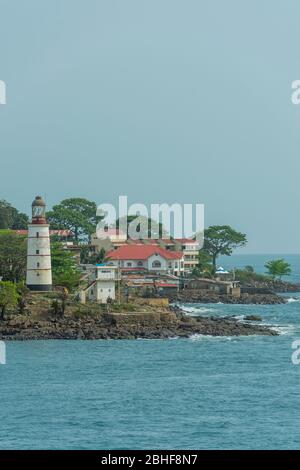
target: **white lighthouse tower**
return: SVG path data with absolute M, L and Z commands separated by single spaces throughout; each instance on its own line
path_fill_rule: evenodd
M 36 195 L 36 197 L 32 204 L 32 221 L 28 228 L 28 240 L 27 263 L 27 269 L 26 284 L 29 289 L 33 291 L 52 291 L 52 285 L 51 256 L 50 247 L 49 226 L 46 221 L 46 205 L 42 197 Z

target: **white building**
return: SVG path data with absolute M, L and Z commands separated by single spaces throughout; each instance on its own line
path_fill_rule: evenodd
M 181 243 L 181 247 L 183 252 L 184 258 L 184 268 L 186 273 L 188 273 L 192 272 L 192 270 L 198 266 L 199 251 L 200 251 L 199 243 L 195 240 L 191 239 L 182 239 L 178 240 L 175 240 L 180 243 Z
M 27 262 L 26 284 L 29 289 L 33 291 L 52 291 L 52 286 L 51 253 L 50 248 L 49 226 L 46 221 L 46 206 L 44 200 L 38 195 L 32 203 L 32 221 L 28 228 L 28 239 Z
M 80 299 L 82 303 L 86 303 L 87 300 L 97 302 L 105 305 L 108 301 L 108 299 L 115 300 L 116 296 L 116 284 L 118 280 L 118 267 L 114 266 L 110 266 L 104 263 L 95 266 L 92 271 L 91 278 L 91 282 L 89 286 L 85 289 L 81 290 L 80 295 Z
M 107 260 L 113 265 L 119 267 L 122 271 L 141 270 L 158 273 L 167 273 L 179 276 L 183 274 L 184 270 L 184 260 L 183 253 L 164 249 L 156 245 L 134 244 L 121 246 L 117 249 L 112 251 L 107 254 Z

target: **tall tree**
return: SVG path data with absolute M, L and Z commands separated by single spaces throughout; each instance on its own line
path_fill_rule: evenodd
M 0 276 L 5 281 L 19 282 L 25 279 L 26 269 L 26 259 L 27 253 L 26 238 L 9 231 L 4 231 L 2 234 L 0 231 Z
M 282 276 L 286 276 L 290 275 L 292 271 L 291 269 L 291 265 L 283 259 L 282 258 L 280 259 L 274 260 L 268 261 L 270 262 L 265 263 L 265 267 L 267 270 L 268 274 L 272 276 L 275 280 L 276 277 L 282 278 Z
M 217 259 L 219 255 L 223 255 L 230 256 L 235 248 L 245 246 L 247 242 L 246 235 L 235 230 L 229 225 L 215 225 L 207 228 L 204 233 L 204 250 L 212 256 L 212 261 L 214 269 L 216 269 L 216 265 Z
M 204 250 L 203 249 L 199 251 L 198 259 L 198 263 L 197 267 L 193 268 L 192 275 L 196 277 L 212 277 L 214 273 L 214 267 L 213 269 L 212 259 L 211 255 Z
M 140 239 L 154 238 L 156 239 L 167 238 L 169 235 L 163 226 L 161 222 L 157 222 L 153 219 L 142 216 L 136 215 L 128 215 L 126 221 L 124 217 L 116 220 L 116 228 L 119 229 L 119 226 L 127 223 L 127 235 L 130 239 L 130 227 L 132 231 L 133 229 L 134 234 L 139 236 Z
M 53 281 L 54 285 L 65 287 L 69 290 L 72 290 L 78 286 L 81 277 L 81 273 L 79 272 L 78 265 L 73 254 L 71 252 L 64 248 L 62 243 L 58 242 L 52 242 L 51 245 L 51 261 L 52 267 Z
M 25 214 L 20 212 L 15 208 L 11 204 L 4 200 L 0 200 L 0 229 L 16 229 L 14 230 L 26 229 L 29 222 L 28 216 Z
M 83 198 L 70 198 L 62 201 L 57 205 L 53 206 L 52 211 L 47 212 L 47 218 L 52 229 L 70 229 L 73 233 L 77 242 L 81 238 L 90 238 L 91 234 L 96 231 L 97 219 L 96 212 L 97 208 L 96 203 Z

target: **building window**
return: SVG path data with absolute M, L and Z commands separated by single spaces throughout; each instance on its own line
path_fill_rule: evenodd
M 36 250 L 36 254 L 39 255 L 40 251 L 39 253 L 39 250 Z
M 40 267 L 40 263 L 38 261 L 37 266 L 38 269 Z
M 155 260 L 154 262 L 153 260 L 152 267 L 155 268 L 160 268 L 161 266 L 161 262 L 157 260 Z
M 143 262 L 142 261 L 138 261 L 137 263 L 137 267 L 138 265 L 139 267 L 143 266 Z
M 36 232 L 36 237 L 39 238 L 39 232 Z
M 40 273 L 37 273 L 37 277 L 41 276 L 40 275 Z
M 127 264 L 127 267 L 131 267 L 132 265 L 131 261 L 130 263 L 129 261 Z

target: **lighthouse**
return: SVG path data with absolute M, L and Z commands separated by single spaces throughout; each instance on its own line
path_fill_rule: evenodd
M 32 204 L 32 219 L 31 223 L 28 227 L 28 239 L 27 262 L 27 267 L 26 284 L 29 289 L 33 291 L 52 291 L 52 285 L 51 256 L 50 246 L 49 227 L 46 220 L 46 204 L 41 196 L 36 196 L 36 197 Z

